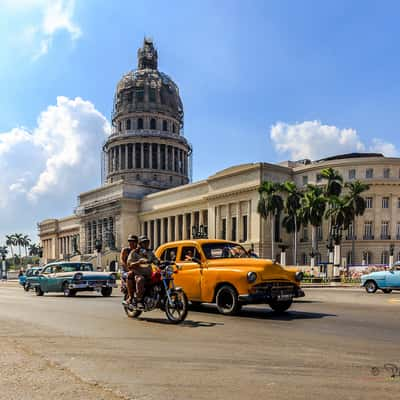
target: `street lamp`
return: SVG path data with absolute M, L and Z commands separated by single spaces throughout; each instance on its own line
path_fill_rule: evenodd
M 8 251 L 6 246 L 0 246 L 0 252 L 2 264 L 2 278 L 3 280 L 7 280 L 7 276 L 6 261 L 5 262 Z

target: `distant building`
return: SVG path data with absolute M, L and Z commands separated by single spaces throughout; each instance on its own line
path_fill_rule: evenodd
M 191 146 L 183 134 L 183 108 L 178 88 L 171 78 L 158 70 L 158 54 L 151 40 L 145 38 L 143 47 L 138 50 L 138 68 L 124 75 L 117 86 L 112 117 L 113 131 L 104 146 L 104 183 L 100 188 L 80 194 L 75 214 L 66 218 L 45 220 L 39 223 L 39 234 L 46 261 L 58 259 L 94 259 L 96 239 L 103 244 L 102 266 L 107 267 L 117 259 L 119 249 L 126 244 L 126 237 L 133 232 L 149 235 L 154 248 L 167 241 L 189 239 L 200 230 L 210 238 L 227 239 L 240 242 L 246 247 L 253 247 L 261 256 L 271 257 L 271 243 L 269 221 L 262 220 L 257 212 L 258 188 L 263 180 L 279 181 L 294 180 L 300 187 L 312 183 L 320 183 L 320 171 L 329 166 L 339 171 L 346 181 L 358 179 L 369 183 L 372 188 L 365 194 L 367 209 L 364 216 L 357 219 L 357 226 L 344 235 L 342 254 L 351 262 L 351 238 L 354 233 L 356 240 L 355 263 L 388 263 L 390 244 L 395 244 L 395 259 L 400 259 L 400 158 L 385 158 L 380 154 L 350 154 L 332 157 L 317 161 L 288 161 L 280 164 L 256 163 L 234 166 L 219 172 L 202 181 L 190 183 L 191 169 Z M 308 264 L 311 247 L 311 231 L 305 227 L 299 234 L 299 264 Z M 327 261 L 326 245 L 328 238 L 327 223 L 318 230 L 319 249 L 318 260 Z M 292 239 L 277 223 L 276 242 L 290 245 L 287 260 L 292 263 Z

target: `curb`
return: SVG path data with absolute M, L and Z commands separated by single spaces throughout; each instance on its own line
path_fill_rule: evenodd
M 343 285 L 319 284 L 302 284 L 301 287 L 304 288 L 334 288 L 344 288 L 363 289 L 358 285 L 349 285 L 343 284 Z

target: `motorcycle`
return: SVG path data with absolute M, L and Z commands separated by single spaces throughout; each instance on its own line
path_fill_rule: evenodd
M 133 318 L 138 318 L 144 312 L 151 311 L 158 308 L 165 312 L 167 317 L 170 322 L 176 324 L 184 321 L 188 312 L 188 302 L 187 297 L 182 288 L 175 287 L 173 275 L 180 271 L 174 268 L 175 264 L 168 262 L 162 262 L 157 271 L 153 271 L 150 282 L 146 284 L 146 288 L 143 300 L 143 307 L 138 308 L 134 299 L 131 303 L 127 303 L 128 294 L 126 285 L 122 285 L 121 289 L 124 295 L 123 307 L 128 317 Z

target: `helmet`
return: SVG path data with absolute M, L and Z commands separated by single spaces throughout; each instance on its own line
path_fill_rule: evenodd
M 137 243 L 138 239 L 138 236 L 134 235 L 133 236 L 132 234 L 128 236 L 128 242 L 131 241 L 136 241 Z
M 148 241 L 148 242 L 150 241 L 148 237 L 145 235 L 141 235 L 140 237 L 139 235 L 138 242 L 141 243 Z

